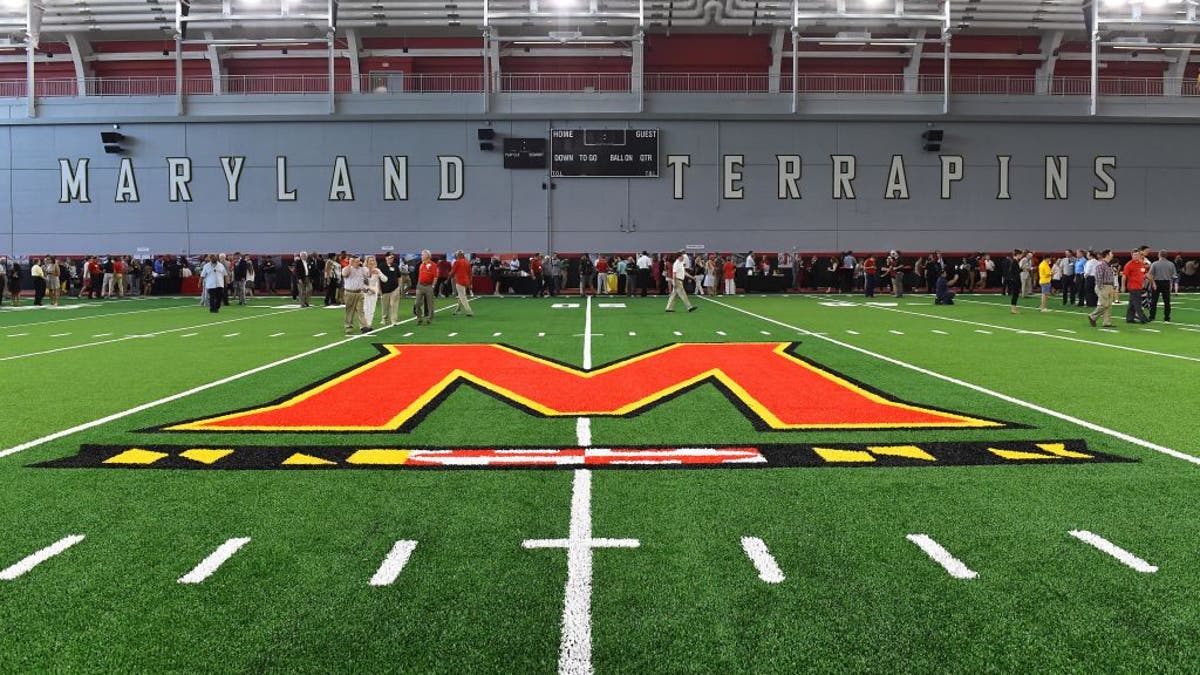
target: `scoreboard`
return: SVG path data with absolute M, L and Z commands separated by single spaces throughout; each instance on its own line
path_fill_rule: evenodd
M 659 129 L 552 129 L 551 134 L 551 177 L 659 177 Z

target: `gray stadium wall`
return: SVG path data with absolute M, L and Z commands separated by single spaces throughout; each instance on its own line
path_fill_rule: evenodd
M 98 133 L 112 126 L 97 124 L 36 124 L 7 126 L 0 134 L 0 189 L 10 208 L 0 210 L 0 249 L 21 255 L 37 253 L 258 251 L 412 249 L 494 251 L 586 251 L 669 250 L 691 243 L 721 250 L 949 250 L 1056 249 L 1079 246 L 1126 248 L 1144 242 L 1170 249 L 1200 249 L 1195 223 L 1200 210 L 1200 126 L 1185 124 L 1054 122 L 946 122 L 942 153 L 921 150 L 923 123 L 871 121 L 681 120 L 592 121 L 510 120 L 495 122 L 496 151 L 480 151 L 475 131 L 485 123 L 464 119 L 436 121 L 204 122 L 127 123 L 120 127 L 136 180 L 137 201 L 116 201 L 121 156 L 104 153 Z M 548 191 L 545 171 L 502 169 L 501 140 L 505 137 L 548 137 L 552 127 L 615 128 L 626 126 L 662 130 L 659 178 L 559 178 Z M 384 156 L 408 157 L 408 199 L 385 200 Z M 464 168 L 463 194 L 458 199 L 440 199 L 439 157 L 462 157 Z M 169 200 L 168 158 L 191 158 L 190 202 Z M 779 155 L 801 156 L 800 198 L 779 198 Z M 88 158 L 88 203 L 64 194 L 60 159 L 77 171 L 80 158 Z M 855 157 L 854 198 L 834 199 L 834 155 Z M 329 200 L 335 162 L 345 156 L 354 192 L 353 202 Z M 1047 157 L 1067 157 L 1066 198 L 1048 198 Z M 724 157 L 742 155 L 741 199 L 725 194 Z M 908 198 L 884 198 L 895 154 L 902 157 Z M 245 157 L 236 201 L 231 201 L 220 157 Z M 288 188 L 297 190 L 295 202 L 277 200 L 277 157 L 286 157 Z M 962 180 L 951 181 L 949 198 L 942 198 L 943 163 L 952 171 L 955 161 L 939 155 L 962 157 Z M 676 199 L 670 155 L 687 155 L 682 199 Z M 1001 195 L 1001 158 L 1008 157 L 1008 198 Z

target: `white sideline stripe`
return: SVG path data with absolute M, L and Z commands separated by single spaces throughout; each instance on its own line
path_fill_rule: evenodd
M 905 537 L 924 551 L 929 557 L 940 565 L 953 577 L 959 579 L 975 579 L 978 574 L 952 555 L 941 545 L 925 534 L 910 534 Z
M 1139 330 L 1146 332 L 1159 333 L 1162 331 L 1152 328 L 1146 328 L 1144 327 Z
M 576 425 L 577 445 L 584 448 L 590 447 L 592 443 L 591 438 L 590 418 L 586 417 L 578 417 Z
M 186 584 L 200 584 L 218 570 L 220 566 L 251 540 L 249 537 L 229 539 L 203 560 L 191 571 L 179 579 L 177 583 Z
M 50 335 L 49 337 L 55 338 L 59 337 L 63 337 L 71 335 L 70 331 L 65 333 L 61 333 L 55 334 Z
M 235 337 L 241 334 L 237 332 L 233 333 L 227 334 L 222 337 L 226 338 Z
M 981 334 L 985 334 L 989 335 L 993 334 L 991 331 L 979 329 L 976 329 L 974 332 Z
M 1062 328 L 1058 328 L 1057 331 L 1069 334 L 1076 334 L 1076 331 L 1069 329 Z
M 193 337 L 199 334 L 195 333 L 188 333 L 180 336 L 182 338 L 186 338 Z
M 996 307 L 997 308 L 1008 308 L 1009 304 L 992 302 L 985 300 L 972 300 L 959 298 L 962 302 Z M 1075 310 L 1049 309 L 1049 312 L 1068 314 L 1078 317 L 1086 317 L 1089 313 Z M 1185 326 L 1195 328 L 1200 328 L 1200 324 L 1179 323 L 1173 322 L 1163 324 L 1182 330 L 1186 330 Z M 1200 311 L 1192 307 L 1191 311 Z M 1179 308 L 1183 310 L 1189 308 Z
M 1020 406 L 1147 449 L 1195 464 L 1200 466 L 1200 458 L 1097 424 L 1026 401 L 950 376 L 930 370 L 829 337 L 817 334 L 807 330 L 709 298 L 704 299 L 708 301 L 776 325 L 803 333 L 859 353 L 941 380 Z
M 281 333 L 283 332 L 279 333 L 275 333 L 270 335 L 269 337 L 273 338 L 278 337 L 285 335 L 285 333 Z
M 1088 531 L 1078 530 L 1073 530 L 1068 533 L 1078 539 L 1115 558 L 1123 564 L 1141 573 L 1154 573 L 1158 571 L 1158 567 L 1151 564 L 1114 544 L 1100 536 Z
M 209 327 L 240 321 L 261 318 L 268 316 L 274 316 L 274 314 L 249 316 L 203 324 L 164 330 L 145 334 L 131 335 L 94 342 L 87 343 L 10 356 L 0 358 L 0 362 L 73 350 L 89 347 L 115 343 L 132 339 L 145 338 L 195 329 Z M 296 310 L 284 310 L 282 313 Z
M 741 546 L 754 565 L 758 573 L 759 578 L 766 583 L 777 584 L 785 580 L 785 576 L 762 539 L 755 537 L 741 537 Z
M 888 332 L 895 335 L 904 335 L 904 333 L 900 331 L 894 330 L 889 330 Z
M 315 338 L 322 337 L 328 334 L 327 332 L 319 332 L 321 333 L 314 334 L 313 337 Z
M 1143 349 L 1121 345 L 1041 332 L 1031 331 L 967 320 L 937 315 L 932 315 L 885 307 L 872 307 L 877 310 L 895 312 L 932 319 L 979 326 L 985 326 L 989 328 L 1023 334 L 1035 335 L 1052 339 L 1132 352 L 1148 355 L 1157 356 L 1195 362 L 1200 362 L 1200 357 L 1195 357 Z M 977 333 L 991 334 L 990 331 L 976 329 Z
M 860 333 L 856 331 L 852 330 L 846 330 L 847 334 L 854 335 L 860 335 Z
M 1181 327 L 1179 327 L 1179 330 L 1181 330 L 1189 332 L 1200 332 L 1200 329 Z
M 387 586 L 392 584 L 406 565 L 418 542 L 411 540 L 399 540 L 394 545 L 368 584 L 374 586 Z
M 39 550 L 0 572 L 0 581 L 9 581 L 17 579 L 43 562 L 63 552 L 78 543 L 84 540 L 85 535 L 69 535 L 51 545 Z
M 74 321 L 132 314 L 152 312 L 185 308 L 186 306 L 177 306 L 162 307 L 147 309 L 118 312 L 94 314 L 89 315 L 27 323 L 21 325 L 21 327 L 50 324 L 55 323 Z M 84 305 L 83 308 L 91 307 L 93 305 Z M 94 305 L 98 307 L 102 305 Z
M 47 435 L 0 451 L 1 458 L 98 426 L 216 387 L 292 362 L 364 337 L 372 336 L 386 328 L 382 327 L 365 334 L 358 334 L 297 354 L 223 378 L 165 397 L 149 402 Z M 402 321 L 398 325 L 416 320 L 416 316 Z M 435 313 L 451 308 L 451 305 L 435 310 Z
M 941 335 L 949 335 L 949 333 L 948 332 L 935 329 L 934 329 L 930 331 L 932 332 Z
M 29 333 L 17 333 L 15 334 L 10 334 L 6 336 L 10 338 L 17 337 L 29 336 Z

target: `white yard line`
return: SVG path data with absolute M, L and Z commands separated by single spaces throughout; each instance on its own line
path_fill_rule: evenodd
M 924 534 L 910 534 L 905 537 L 924 551 L 929 557 L 940 565 L 953 577 L 959 579 L 975 579 L 978 574 L 952 555 L 936 541 Z
M 715 300 L 705 298 L 710 302 L 782 327 L 788 328 L 879 360 L 972 390 L 1082 427 L 1147 449 L 1195 464 L 1200 466 L 1200 458 L 1097 424 L 969 382 L 927 369 L 826 336 L 817 334 L 795 326 Z
M 318 333 L 313 335 L 314 338 L 317 338 L 322 337 L 328 334 L 327 332 L 320 332 Z
M 54 338 L 70 336 L 71 334 L 70 332 L 66 332 L 64 333 L 52 334 L 48 337 Z
M 682 337 L 683 333 L 679 331 L 673 331 L 673 334 L 678 337 Z
M 224 338 L 228 338 L 235 337 L 240 335 L 240 333 L 236 332 L 232 333 L 223 335 Z
M 1158 571 L 1158 567 L 1151 564 L 1100 536 L 1088 531 L 1078 530 L 1073 530 L 1068 533 L 1078 539 L 1113 557 L 1128 567 L 1140 573 L 1154 573 Z
M 591 431 L 590 418 L 586 417 L 578 417 L 576 427 L 577 445 L 582 448 L 586 448 L 592 446 L 591 435 Z
M 586 301 L 583 355 L 583 362 L 582 366 L 583 370 L 590 370 L 592 366 L 592 347 L 591 343 L 592 331 L 592 327 L 591 296 L 588 296 Z
M 981 334 L 989 335 L 993 334 L 992 331 L 984 330 L 980 329 L 976 329 L 974 332 Z
M 637 333 L 633 331 L 629 331 L 628 334 L 631 337 L 636 337 Z
M 934 329 L 930 331 L 932 332 L 941 335 L 949 335 L 949 333 L 948 332 L 935 329 Z
M 494 332 L 492 336 L 494 337 L 498 337 L 502 336 L 502 332 Z
M 108 337 L 112 335 L 112 333 L 100 333 L 102 334 L 98 334 L 92 335 L 93 338 L 97 338 Z
M 194 337 L 198 335 L 198 333 L 186 333 L 188 334 L 183 334 L 179 337 L 183 338 L 187 338 Z
M 894 330 L 889 330 L 888 332 L 894 335 L 904 335 L 904 333 L 900 331 Z
M 74 345 L 28 353 L 9 356 L 0 358 L 0 362 L 20 359 L 68 351 L 90 347 L 116 343 L 135 339 L 146 338 L 190 330 L 216 326 L 235 322 L 255 319 L 279 315 L 277 314 L 259 314 L 261 315 L 248 316 L 214 322 L 164 330 L 145 334 L 130 335 L 99 341 Z M 278 314 L 294 311 L 299 310 L 283 310 Z
M 459 334 L 456 332 L 452 332 L 448 333 L 447 337 L 455 337 Z
M 860 335 L 860 333 L 856 331 L 852 330 L 846 330 L 846 333 L 852 335 Z
M 564 603 L 558 672 L 562 675 L 590 675 L 593 671 L 592 660 L 591 609 L 593 566 L 593 553 L 596 548 L 637 548 L 641 543 L 634 539 L 593 538 L 591 512 L 591 472 L 587 469 L 577 469 L 574 474 L 569 532 L 568 539 L 527 539 L 521 544 L 525 549 L 563 548 L 567 551 L 568 575 L 564 591 Z
M 715 334 L 722 336 L 722 337 L 727 336 L 727 333 L 724 331 L 719 330 L 715 332 L 717 333 Z
M 983 300 L 972 300 L 959 297 L 955 300 L 967 303 L 990 306 L 1000 309 L 1006 309 L 1010 306 L 1006 303 L 1000 303 Z M 1089 315 L 1086 311 L 1054 309 L 1049 309 L 1049 312 L 1067 314 L 1080 318 L 1085 318 Z M 1184 331 L 1185 327 L 1200 328 L 1200 324 L 1178 323 L 1173 321 L 1168 323 L 1163 323 L 1162 325 L 1174 327 Z
M 272 338 L 280 337 L 286 334 L 281 332 L 279 333 L 275 333 L 270 335 L 269 337 Z
M 399 540 L 394 545 L 370 581 L 370 586 L 389 586 L 397 579 L 400 573 L 406 565 L 418 542 L 411 540 Z
M 198 564 L 195 568 L 185 575 L 177 580 L 179 584 L 199 584 L 211 576 L 229 559 L 251 540 L 249 537 L 229 539 Z
M 402 337 L 410 337 L 414 335 L 414 333 L 412 332 L 407 332 L 403 334 Z
M 741 546 L 754 565 L 761 580 L 771 584 L 777 584 L 785 581 L 785 576 L 763 540 L 756 537 L 741 537 Z
M 0 572 L 0 581 L 10 581 L 18 578 L 52 557 L 56 556 L 85 539 L 85 535 L 70 535 L 30 555 Z
M 16 333 L 14 334 L 9 334 L 6 336 L 10 338 L 27 336 L 30 334 L 28 333 Z
M 358 334 L 260 366 L 177 393 L 50 434 L 0 451 L 1 458 L 89 429 L 168 403 L 280 366 L 342 345 L 357 340 L 375 335 L 387 327 L 381 327 L 365 334 Z M 397 323 L 401 325 L 416 320 L 416 316 Z M 453 307 L 447 306 L 434 311 L 439 312 Z
M 760 329 L 760 334 L 768 336 L 771 334 L 769 331 L 761 330 Z
M 539 337 L 545 337 L 545 332 L 540 332 L 536 335 Z

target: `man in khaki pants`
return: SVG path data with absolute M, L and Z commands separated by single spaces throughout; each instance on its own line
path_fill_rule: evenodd
M 1110 249 L 1105 249 L 1100 254 L 1095 267 L 1095 287 L 1098 300 L 1098 306 L 1088 317 L 1091 326 L 1096 327 L 1098 318 L 1103 317 L 1103 328 L 1114 328 L 1111 317 L 1111 308 L 1117 297 L 1116 280 L 1115 273 L 1111 265 L 1112 253 Z
M 434 307 L 434 286 L 438 278 L 438 271 L 437 264 L 432 261 L 430 252 L 426 249 L 421 252 L 421 260 L 418 271 L 418 282 L 415 300 L 415 310 L 419 325 L 427 325 L 431 324 Z
M 358 322 L 359 330 L 366 334 L 369 330 L 363 308 L 363 294 L 367 287 L 368 272 L 362 265 L 361 257 L 352 256 L 349 263 L 341 272 L 343 284 L 344 302 L 344 328 L 347 335 L 354 334 L 354 321 Z
M 385 257 L 385 261 L 381 270 L 387 280 L 381 284 L 382 326 L 395 325 L 399 320 L 398 310 L 400 293 L 399 288 L 400 277 L 401 273 L 394 254 L 389 252 Z
M 696 307 L 690 303 L 684 285 L 684 280 L 688 277 L 696 278 L 687 272 L 690 262 L 685 252 L 681 251 L 673 263 L 670 280 L 672 288 L 666 309 L 667 312 L 672 312 L 676 298 L 680 299 L 687 308 L 688 312 L 695 311 Z

